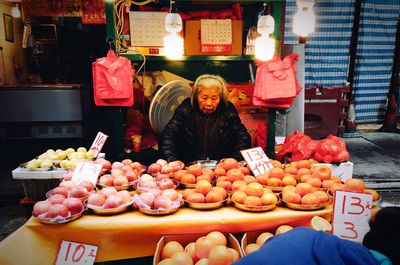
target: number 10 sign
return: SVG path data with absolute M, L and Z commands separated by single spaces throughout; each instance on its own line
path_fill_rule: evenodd
M 372 198 L 372 194 L 355 193 L 353 192 L 337 191 L 335 193 L 333 220 L 333 234 L 334 234 L 342 238 L 358 242 L 362 242 L 365 235 L 370 229 L 369 222 L 371 216 Z

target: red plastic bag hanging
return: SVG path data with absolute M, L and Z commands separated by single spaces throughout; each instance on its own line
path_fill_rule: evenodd
M 129 59 L 122 57 L 118 57 L 113 50 L 109 50 L 106 57 L 97 59 L 92 65 L 93 79 L 94 98 L 96 106 L 132 106 L 134 102 L 133 89 L 133 77 L 134 71 L 131 66 Z
M 256 79 L 253 97 L 253 105 L 275 108 L 284 109 L 290 108 L 294 99 L 299 93 L 301 89 L 298 84 L 296 77 L 295 63 L 299 57 L 296 53 L 286 56 L 282 61 L 278 55 L 271 60 L 261 64 L 257 67 Z

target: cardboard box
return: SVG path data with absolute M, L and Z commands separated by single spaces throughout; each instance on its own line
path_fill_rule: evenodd
M 207 233 L 204 233 L 200 234 L 192 234 L 178 235 L 174 235 L 162 236 L 158 242 L 157 245 L 153 260 L 153 265 L 157 265 L 161 260 L 161 253 L 163 248 L 166 243 L 172 241 L 176 241 L 180 243 L 185 248 L 186 245 L 192 242 L 194 242 L 199 238 L 207 235 Z M 234 249 L 238 252 L 240 257 L 242 257 L 242 254 L 239 243 L 235 237 L 230 233 L 224 233 L 227 239 L 227 246 Z
M 353 174 L 353 163 L 349 161 L 347 162 L 343 162 L 338 165 L 337 164 L 321 163 L 315 164 L 318 165 L 326 165 L 330 167 L 332 172 L 332 175 L 339 177 L 344 183 L 347 179 L 352 178 Z
M 184 47 L 186 56 L 197 55 L 242 55 L 242 45 L 243 25 L 243 21 L 239 20 L 232 20 L 232 46 L 230 52 L 212 53 L 202 53 L 200 44 L 201 31 L 200 33 L 201 28 L 201 24 L 200 20 L 189 20 L 185 22 L 185 28 Z

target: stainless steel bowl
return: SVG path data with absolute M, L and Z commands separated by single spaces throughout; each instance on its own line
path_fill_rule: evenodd
M 187 165 L 189 166 L 193 165 L 197 165 L 196 164 L 201 166 L 202 167 L 207 167 L 212 169 L 216 169 L 215 168 L 218 162 L 217 160 L 197 160 L 192 162 L 191 162 Z
M 70 222 L 75 220 L 81 217 L 86 209 L 84 208 L 81 212 L 67 217 L 53 218 L 44 218 L 36 217 L 39 222 L 46 224 L 62 224 Z
M 229 198 L 227 198 L 222 201 L 209 203 L 201 203 L 189 202 L 185 200 L 184 201 L 187 207 L 194 209 L 201 210 L 212 210 L 220 208 L 226 204 L 228 199 Z

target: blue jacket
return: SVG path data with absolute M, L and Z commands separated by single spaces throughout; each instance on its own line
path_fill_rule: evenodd
M 273 237 L 266 241 L 259 250 L 249 254 L 234 263 L 234 265 L 325 265 L 381 265 L 369 250 L 361 244 L 340 238 L 334 235 L 304 227 L 298 227 L 287 232 Z

